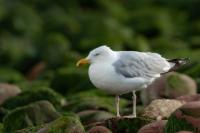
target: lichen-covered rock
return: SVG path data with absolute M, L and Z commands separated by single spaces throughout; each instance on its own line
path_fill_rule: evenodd
M 86 111 L 82 111 L 78 113 L 79 116 L 83 124 L 85 125 L 95 122 L 100 122 L 113 117 L 116 116 L 110 113 L 105 111 L 95 110 L 84 110 Z
M 17 130 L 25 128 L 29 126 L 41 125 L 42 124 L 50 122 L 58 118 L 60 115 L 55 109 L 52 104 L 47 101 L 40 101 L 33 103 L 26 106 L 20 107 L 13 110 L 8 114 L 5 117 L 3 121 L 5 133 L 11 133 Z
M 96 127 L 92 127 L 88 132 L 89 133 L 112 133 L 109 129 L 103 126 L 94 126 Z
M 187 102 L 200 101 L 200 94 L 196 94 L 192 95 L 186 95 L 178 97 L 176 99 L 182 102 Z
M 163 76 L 154 81 L 154 82 L 141 92 L 141 99 L 143 103 L 143 104 L 148 105 L 152 100 L 162 98 L 168 98 L 170 99 L 178 97 L 184 95 L 191 95 L 196 94 L 197 90 L 197 86 L 195 81 L 190 77 L 186 75 L 177 73 L 176 72 L 172 72 L 167 74 L 166 74 Z
M 115 100 L 113 96 L 109 96 L 105 94 L 98 90 L 91 90 L 89 91 L 81 92 L 73 95 L 69 95 L 67 100 L 68 102 L 68 106 L 66 106 L 66 110 L 76 112 L 76 113 L 81 111 L 88 110 L 101 110 L 108 111 L 112 113 L 115 113 L 116 109 L 115 108 Z M 123 112 L 123 110 L 127 104 L 127 101 L 123 99 L 120 100 L 120 104 L 121 110 L 119 111 Z
M 167 121 L 168 120 L 160 120 L 155 122 L 154 122 L 146 125 L 141 128 L 138 132 L 139 133 L 163 133 L 164 131 L 164 127 Z
M 54 106 L 59 107 L 63 101 L 64 99 L 63 97 L 49 88 L 42 88 L 38 89 L 25 91 L 20 94 L 17 96 L 11 98 L 6 101 L 5 102 L 2 106 L 7 109 L 13 109 L 17 107 L 26 105 L 33 102 L 41 100 L 47 100 L 51 102 Z
M 140 128 L 147 124 L 152 122 L 153 121 L 152 119 L 148 119 L 140 117 L 136 118 L 128 118 L 122 117 L 120 118 L 114 118 L 108 119 L 103 122 L 99 124 L 98 122 L 97 125 L 100 126 L 104 126 L 111 130 L 114 133 L 137 133 Z
M 172 113 L 178 108 L 183 105 L 183 103 L 177 100 L 162 99 L 158 99 L 153 101 L 144 109 L 144 112 L 142 114 L 143 117 L 148 118 L 154 119 L 156 120 L 160 120 L 168 118 L 171 114 Z
M 74 115 L 70 114 L 64 114 L 66 115 L 62 116 L 54 121 L 48 124 L 47 124 L 42 128 L 37 131 L 37 133 L 85 133 L 84 127 L 82 125 L 78 117 Z M 28 131 L 27 133 L 29 133 Z
M 0 83 L 0 105 L 6 100 L 11 97 L 18 95 L 20 92 L 21 94 L 21 90 L 18 86 L 10 84 L 4 83 Z
M 200 132 L 200 101 L 197 101 L 193 102 L 189 102 L 185 104 L 178 109 L 172 114 L 168 120 L 168 121 L 165 128 L 165 133 L 173 132 L 177 132 L 182 130 L 191 131 L 196 133 Z

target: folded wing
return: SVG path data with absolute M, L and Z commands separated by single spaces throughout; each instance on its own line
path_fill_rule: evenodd
M 171 64 L 164 58 L 160 55 L 156 53 L 149 53 L 151 52 L 146 53 L 133 51 L 122 51 L 118 53 L 118 55 L 119 59 L 113 63 L 114 68 L 117 73 L 127 78 L 141 77 L 146 78 L 155 78 L 160 76 L 160 74 L 164 73 L 170 70 L 170 68 L 174 65 L 172 64 Z

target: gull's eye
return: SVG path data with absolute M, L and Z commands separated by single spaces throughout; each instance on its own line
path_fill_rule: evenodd
M 99 53 L 95 53 L 94 56 L 99 56 L 101 54 Z

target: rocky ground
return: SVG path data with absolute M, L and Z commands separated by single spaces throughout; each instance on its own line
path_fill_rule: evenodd
M 1 97 L 0 102 L 1 106 L 0 111 L 0 132 L 5 133 L 86 133 L 84 132 L 92 133 L 162 133 L 191 132 L 200 133 L 200 94 L 197 94 L 197 86 L 193 79 L 186 75 L 178 73 L 170 73 L 159 79 L 146 89 L 142 91 L 138 97 L 138 118 L 131 118 L 123 117 L 119 118 L 115 117 L 114 97 L 103 93 L 97 89 L 93 89 L 76 93 L 72 93 L 66 97 L 60 93 L 50 88 L 40 87 L 35 87 L 31 90 L 24 90 L 14 84 L 0 83 L 0 95 Z M 131 101 L 127 99 L 128 95 L 120 101 L 121 114 L 125 116 L 131 113 Z

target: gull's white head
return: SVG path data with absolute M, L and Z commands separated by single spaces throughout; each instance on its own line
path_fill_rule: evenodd
M 78 61 L 77 63 L 77 67 L 78 66 L 82 64 L 91 63 L 91 64 L 93 63 L 104 62 L 113 58 L 114 56 L 114 51 L 111 50 L 108 46 L 104 45 L 102 46 L 100 46 L 91 51 L 87 57 Z

